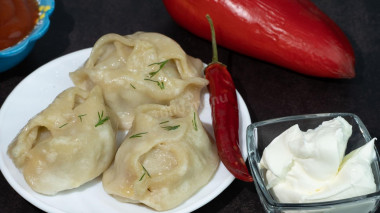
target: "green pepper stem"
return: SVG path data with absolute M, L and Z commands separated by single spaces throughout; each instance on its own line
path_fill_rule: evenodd
M 212 63 L 216 63 L 218 62 L 218 58 L 217 45 L 215 35 L 215 31 L 212 19 L 211 18 L 208 13 L 206 16 L 206 17 L 209 23 L 211 31 L 212 50 L 213 51 L 212 62 Z

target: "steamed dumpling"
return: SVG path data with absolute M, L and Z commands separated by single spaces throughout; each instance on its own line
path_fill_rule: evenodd
M 159 211 L 171 209 L 181 204 L 209 182 L 213 176 L 219 164 L 219 159 L 216 148 L 215 143 L 211 141 L 207 133 L 204 129 L 195 111 L 190 112 L 184 117 L 176 117 L 176 113 L 169 107 L 152 104 L 139 107 L 136 112 L 136 118 L 131 129 L 118 150 L 114 161 L 110 168 L 104 172 L 102 181 L 105 191 L 113 196 L 122 202 L 141 203 Z
M 95 85 L 99 85 L 104 92 L 106 104 L 116 113 L 120 129 L 130 129 L 134 116 L 134 109 L 143 104 L 151 104 L 170 105 L 176 109 L 181 108 L 180 112 L 182 116 L 188 111 L 199 106 L 199 102 L 200 90 L 209 83 L 202 77 L 203 65 L 200 60 L 187 55 L 175 41 L 159 33 L 152 33 L 138 32 L 131 35 L 123 36 L 115 34 L 109 34 L 105 35 L 98 40 L 94 46 L 91 55 L 83 67 L 70 74 L 70 76 L 75 85 L 85 90 L 89 90 Z
M 44 110 L 29 121 L 9 147 L 8 153 L 16 166 L 22 170 L 25 179 L 32 189 L 39 193 L 51 195 L 64 190 L 75 188 L 95 178 L 108 168 L 113 159 L 116 149 L 115 132 L 109 119 L 109 114 L 104 103 L 102 92 L 100 88 L 95 86 L 91 93 L 78 88 L 73 87 L 64 91 Z

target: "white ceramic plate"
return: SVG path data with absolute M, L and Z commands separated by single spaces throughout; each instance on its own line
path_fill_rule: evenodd
M 44 65 L 32 73 L 21 82 L 12 92 L 6 100 L 0 110 L 0 167 L 3 174 L 11 186 L 25 199 L 37 207 L 47 212 L 55 213 L 82 212 L 100 213 L 125 212 L 133 212 L 138 213 L 155 211 L 147 207 L 141 205 L 122 203 L 114 199 L 105 192 L 102 187 L 101 179 L 98 178 L 76 189 L 66 191 L 53 196 L 47 196 L 36 193 L 26 183 L 21 172 L 15 166 L 7 154 L 7 150 L 8 146 L 23 127 L 32 117 L 47 107 L 55 98 L 60 93 L 65 89 L 73 85 L 68 74 L 82 65 L 89 56 L 91 52 L 90 47 L 64 56 L 56 59 Z M 178 207 L 166 212 L 191 212 L 206 204 L 217 196 L 230 185 L 234 178 L 227 170 L 221 162 L 220 165 L 213 179 L 204 187 L 193 196 Z M 247 158 L 246 141 L 246 128 L 251 122 L 249 113 L 247 107 L 239 93 L 237 92 L 240 116 L 240 129 L 239 133 L 241 141 L 240 147 L 245 159 Z M 206 89 L 202 94 L 202 101 L 200 109 L 200 118 L 208 132 L 213 136 L 211 110 L 209 103 L 209 94 Z

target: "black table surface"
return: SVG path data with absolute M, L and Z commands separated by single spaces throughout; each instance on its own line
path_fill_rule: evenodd
M 356 77 L 350 80 L 334 79 L 325 79 L 305 76 L 277 66 L 219 47 L 219 59 L 228 66 L 237 88 L 247 105 L 253 122 L 279 117 L 315 113 L 342 112 L 354 113 L 360 117 L 373 137 L 380 137 L 380 62 L 380 0 L 312 0 L 338 24 L 348 37 L 353 46 L 356 57 Z M 205 62 L 211 61 L 210 42 L 195 36 L 179 26 L 171 19 L 161 1 L 141 0 L 114 0 L 110 1 L 102 0 L 93 1 L 89 0 L 57 0 L 54 12 L 51 17 L 51 26 L 45 36 L 37 42 L 31 53 L 21 64 L 10 70 L 0 74 L 0 107 L 18 83 L 37 68 L 54 59 L 72 52 L 93 46 L 94 42 L 101 36 L 108 33 L 131 34 L 137 31 L 158 32 L 166 35 L 177 41 L 188 54 L 199 58 Z M 235 180 L 231 185 L 212 201 L 194 212 L 264 212 L 253 184 Z M 43 212 L 24 199 L 14 191 L 1 174 L 0 176 L 0 212 Z

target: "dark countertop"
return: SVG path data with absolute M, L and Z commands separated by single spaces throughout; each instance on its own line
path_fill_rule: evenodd
M 333 112 L 349 112 L 358 115 L 366 125 L 371 135 L 375 137 L 380 137 L 380 7 L 380 1 L 376 0 L 359 1 L 355 0 L 313 0 L 316 4 L 336 22 L 347 35 L 353 46 L 356 57 L 356 78 L 349 80 L 342 80 L 324 79 L 305 76 L 219 47 L 219 60 L 227 64 L 237 88 L 248 106 L 252 121 L 260 121 L 278 117 L 303 114 Z M 38 41 L 32 52 L 21 64 L 5 73 L 0 73 L 0 107 L 17 84 L 29 74 L 42 65 L 56 58 L 75 51 L 92 46 L 99 37 L 107 33 L 130 34 L 136 31 L 149 31 L 162 33 L 176 40 L 188 54 L 199 58 L 206 62 L 211 61 L 210 43 L 193 35 L 177 25 L 167 13 L 161 1 L 135 0 L 94 1 L 86 0 L 64 1 L 58 0 L 51 18 L 51 25 L 46 35 Z M 264 212 L 259 201 L 253 184 L 235 180 L 228 188 L 212 201 L 195 212 Z M 15 192 L 1 174 L 0 177 L 0 212 L 41 212 Z

